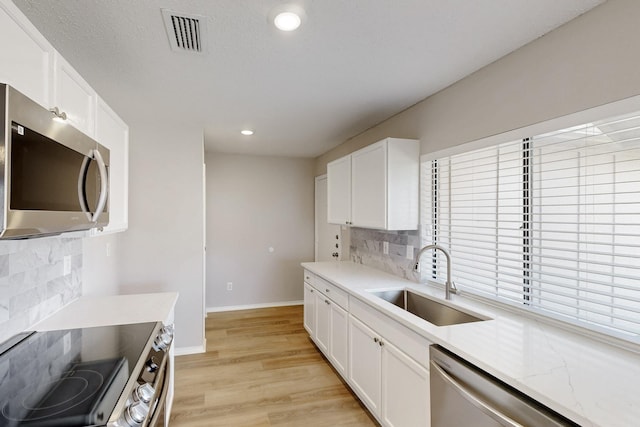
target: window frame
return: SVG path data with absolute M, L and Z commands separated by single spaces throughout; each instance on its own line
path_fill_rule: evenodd
M 524 208 L 522 213 L 523 224 L 531 224 L 531 206 L 528 202 L 531 196 L 531 180 L 533 174 L 529 160 L 531 135 L 539 135 L 574 126 L 636 111 L 640 111 L 640 96 L 638 96 L 532 125 L 511 131 L 430 153 L 421 155 L 421 176 L 427 162 L 437 165 L 442 159 L 476 150 L 495 146 L 518 139 L 522 142 L 524 154 L 528 152 L 529 156 L 523 155 L 522 167 L 523 173 L 522 198 Z M 519 311 L 554 321 L 560 321 L 562 325 L 578 328 L 580 332 L 603 336 L 605 340 L 622 340 L 623 345 L 633 344 L 634 346 L 640 344 L 640 333 L 630 336 L 615 330 L 611 330 L 601 325 L 593 325 L 579 319 L 570 319 L 554 313 L 527 309 L 531 298 L 531 285 L 525 273 L 523 277 L 523 300 L 521 304 L 510 304 L 499 299 L 489 298 L 482 295 L 473 295 L 493 304 L 512 307 Z M 431 214 L 435 216 L 433 233 L 436 238 L 440 231 L 438 219 L 441 200 L 437 197 L 441 192 L 439 187 L 441 170 L 437 167 L 431 178 L 435 183 L 429 190 L 434 201 L 434 209 Z M 523 234 L 523 271 L 530 271 L 526 264 L 532 259 L 527 259 L 527 253 L 531 258 L 531 230 L 526 230 Z M 433 282 L 437 282 L 435 272 L 437 268 L 438 258 L 434 252 L 431 259 L 428 270 L 428 274 L 423 274 L 423 279 Z M 423 245 L 431 242 L 425 242 L 424 224 L 423 220 L 425 213 L 421 211 L 421 240 Z M 420 179 L 421 185 L 425 184 L 425 179 L 422 175 Z M 421 201 L 421 210 L 425 209 L 422 199 Z M 421 189 L 420 198 L 424 196 L 423 189 Z

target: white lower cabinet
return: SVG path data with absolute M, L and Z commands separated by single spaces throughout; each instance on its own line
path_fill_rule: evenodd
M 349 316 L 349 345 L 350 349 L 349 366 L 349 382 L 352 386 L 360 398 L 373 414 L 379 417 L 380 413 L 381 397 L 381 364 L 382 356 L 377 334 L 353 316 Z
M 308 283 L 304 283 L 304 327 L 311 336 L 315 333 L 315 326 L 316 312 L 315 305 L 316 301 L 314 292 L 314 288 Z
M 315 343 L 379 422 L 385 427 L 430 427 L 430 398 L 428 360 L 429 341 L 403 325 L 323 279 L 305 270 L 304 297 L 304 326 Z
M 428 358 L 428 341 L 416 337 L 403 326 L 380 313 L 372 313 L 372 308 L 360 309 L 361 305 L 356 300 L 351 306 L 357 314 L 362 315 L 362 320 L 351 314 L 349 318 L 349 344 L 350 348 L 348 381 L 355 392 L 383 426 L 394 427 L 430 427 L 430 393 L 429 372 L 426 366 Z M 415 361 L 417 356 L 421 362 Z
M 383 341 L 382 354 L 382 417 L 385 425 L 397 427 L 422 427 L 430 425 L 430 392 L 429 371 L 417 363 L 393 345 Z
M 347 304 L 348 298 L 344 292 L 316 277 L 305 273 L 304 296 L 304 326 L 318 347 L 330 361 L 336 370 L 346 378 L 347 373 L 348 351 L 348 313 L 345 309 Z M 317 281 L 316 287 L 308 283 Z M 344 308 L 335 300 L 340 301 Z
M 332 363 L 335 369 L 344 376 L 347 376 L 348 356 L 348 312 L 343 309 L 335 303 L 332 302 L 330 312 L 330 324 L 331 331 L 329 349 L 329 359 Z
M 316 304 L 316 326 L 315 341 L 318 346 L 328 358 L 331 327 L 330 321 L 331 309 L 331 305 L 328 298 L 318 291 L 315 292 Z

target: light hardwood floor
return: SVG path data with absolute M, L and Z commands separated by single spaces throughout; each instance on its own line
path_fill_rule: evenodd
M 207 353 L 176 357 L 175 394 L 170 427 L 217 426 L 231 427 L 240 426 L 289 426 L 293 427 L 338 426 L 374 426 L 378 425 L 313 344 L 302 324 L 303 306 L 291 306 L 208 314 L 206 321 Z

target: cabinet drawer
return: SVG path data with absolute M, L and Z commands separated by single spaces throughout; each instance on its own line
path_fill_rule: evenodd
M 312 286 L 329 298 L 345 310 L 348 310 L 348 293 L 340 288 L 334 285 L 326 280 L 307 270 L 304 270 L 304 282 Z
M 304 282 L 308 283 L 308 284 L 313 286 L 314 284 L 315 275 L 307 270 L 304 270 Z
M 315 275 L 315 280 L 314 287 L 320 291 L 344 309 L 348 309 L 348 296 L 347 292 L 327 281 Z

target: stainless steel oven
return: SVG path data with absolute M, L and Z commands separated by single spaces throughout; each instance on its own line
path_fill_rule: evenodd
M 169 391 L 170 384 L 171 366 L 170 368 L 171 359 L 169 358 L 163 372 L 161 391 L 154 409 L 150 418 L 149 427 L 164 427 L 168 426 L 167 400 Z
M 164 414 L 170 381 L 170 351 L 173 334 L 173 329 L 156 322 L 78 329 L 25 333 L 0 346 L 0 427 L 18 426 L 67 427 L 101 426 L 114 427 L 156 427 L 164 425 Z

